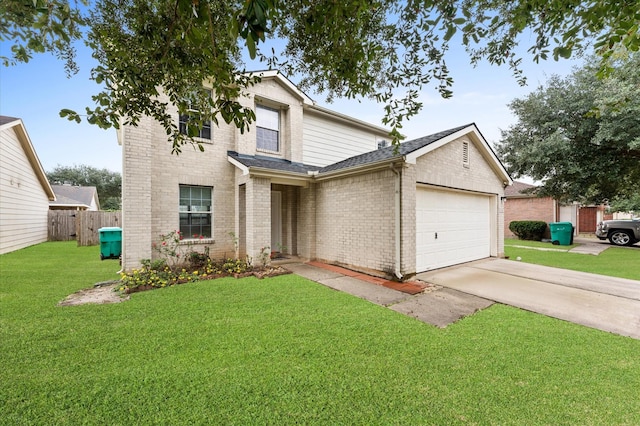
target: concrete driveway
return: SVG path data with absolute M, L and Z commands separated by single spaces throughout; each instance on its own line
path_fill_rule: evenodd
M 418 274 L 418 279 L 508 305 L 609 332 L 640 339 L 640 281 L 616 278 L 536 265 L 501 259 L 489 259 L 459 266 Z

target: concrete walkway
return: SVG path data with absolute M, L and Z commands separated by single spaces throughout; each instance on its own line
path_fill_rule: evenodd
M 605 331 L 640 339 L 640 281 L 630 280 L 528 264 L 501 259 L 492 259 L 419 274 L 418 279 L 494 301 Z
M 594 255 L 598 255 L 610 247 L 612 246 L 607 242 L 602 241 L 594 238 L 576 237 L 574 239 L 574 243 L 579 243 L 580 245 L 569 250 L 569 252 L 574 253 L 587 254 Z
M 291 263 L 284 265 L 287 269 L 296 274 L 336 290 L 348 293 L 355 296 L 415 318 L 423 322 L 440 327 L 445 327 L 461 318 L 472 314 L 493 304 L 494 302 L 473 295 L 431 284 L 423 284 L 422 292 L 415 294 L 411 291 L 400 291 L 395 283 L 377 278 L 354 273 L 343 268 L 317 263 Z

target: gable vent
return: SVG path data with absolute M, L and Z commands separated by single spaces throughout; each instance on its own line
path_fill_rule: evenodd
M 469 142 L 464 141 L 463 144 L 462 158 L 463 164 L 466 167 L 470 166 L 469 165 Z

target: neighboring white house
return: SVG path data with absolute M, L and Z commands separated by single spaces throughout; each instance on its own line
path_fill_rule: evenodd
M 6 253 L 35 244 L 47 241 L 47 233 L 49 202 L 55 200 L 55 196 L 35 151 L 24 124 L 21 119 L 12 117 L 0 116 L 0 254 Z
M 68 185 L 51 185 L 56 197 L 55 201 L 50 202 L 50 210 L 79 210 L 96 211 L 100 210 L 100 205 L 96 187 L 76 186 Z
M 142 259 L 153 257 L 152 245 L 162 235 L 178 229 L 192 243 L 209 246 L 212 257 L 249 255 L 255 262 L 265 250 L 274 250 L 301 257 L 333 263 L 377 275 L 393 275 L 402 280 L 418 272 L 503 254 L 503 189 L 512 182 L 510 177 L 475 125 L 469 124 L 404 143 L 398 148 L 387 146 L 388 130 L 320 107 L 278 72 L 265 71 L 260 82 L 240 102 L 255 109 L 257 120 L 244 135 L 230 124 L 202 131 L 205 153 L 185 148 L 179 156 L 172 155 L 163 127 L 149 118 L 141 120 L 137 127 L 123 126 L 118 134 L 123 150 L 123 268 L 136 268 Z M 175 107 L 171 112 L 179 119 Z

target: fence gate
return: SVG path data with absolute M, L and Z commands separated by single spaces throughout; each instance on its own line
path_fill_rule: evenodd
M 76 214 L 80 212 L 73 210 L 48 210 L 48 241 L 68 241 L 76 239 Z
M 103 227 L 121 227 L 121 212 L 89 211 L 61 210 L 50 210 L 49 214 L 48 237 L 49 241 L 64 241 L 77 240 L 77 246 L 89 246 L 99 244 L 99 237 L 98 230 Z

